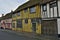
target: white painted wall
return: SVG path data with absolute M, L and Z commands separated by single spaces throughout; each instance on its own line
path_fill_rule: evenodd
M 41 6 L 41 17 L 43 18 L 44 17 L 42 9 L 42 4 Z
M 57 7 L 54 7 L 54 17 L 57 17 Z
M 50 17 L 49 14 L 49 4 L 47 4 L 47 11 L 48 17 Z
M 46 14 L 44 15 L 44 13 L 41 5 L 41 16 L 42 18 L 46 18 L 49 17 L 49 4 L 47 4 L 47 15 Z M 46 12 L 45 13 L 46 13 Z
M 60 17 L 58 20 L 57 18 L 57 22 L 58 30 L 58 34 L 60 34 Z
M 58 7 L 59 17 L 60 15 L 60 1 L 58 1 Z
M 51 13 L 50 17 L 53 17 L 53 8 L 50 8 L 50 15 Z

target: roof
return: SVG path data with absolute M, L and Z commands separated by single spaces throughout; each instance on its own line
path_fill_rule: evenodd
M 5 19 L 6 19 L 12 18 L 12 13 L 11 12 L 5 15 Z
M 53 0 L 31 0 L 21 5 L 14 11 L 15 13 L 18 12 L 19 12 L 19 11 L 32 6 L 38 4 L 43 4 L 51 1 L 55 1 Z M 14 14 L 14 13 L 13 12 L 13 14 Z
M 29 1 L 19 6 L 15 11 L 15 12 L 18 11 L 19 11 L 25 8 L 30 7 L 39 3 L 40 3 L 40 0 L 31 0 L 33 1 Z
M 12 18 L 12 13 L 10 13 L 12 12 L 8 13 L 4 16 L 0 17 L 0 20 L 3 20 Z
M 45 0 L 41 1 L 41 4 L 50 3 L 48 2 L 54 1 L 58 1 L 56 0 Z

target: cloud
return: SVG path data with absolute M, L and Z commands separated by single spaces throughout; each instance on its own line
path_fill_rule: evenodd
M 12 10 L 14 10 L 20 5 L 28 1 L 29 0 L 0 0 L 0 15 L 8 13 Z

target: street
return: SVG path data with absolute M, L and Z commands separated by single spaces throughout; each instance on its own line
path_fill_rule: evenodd
M 31 38 L 18 35 L 13 33 L 1 31 L 0 29 L 0 40 L 37 40 L 32 38 Z

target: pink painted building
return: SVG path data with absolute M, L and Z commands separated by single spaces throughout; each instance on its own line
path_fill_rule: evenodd
M 11 29 L 12 27 L 12 12 L 8 13 L 4 16 L 0 17 L 2 18 L 1 23 L 1 27 L 3 27 L 5 29 Z
M 3 27 L 5 29 L 11 29 L 12 27 L 12 19 L 10 18 L 11 19 L 7 19 L 1 20 L 1 27 Z

